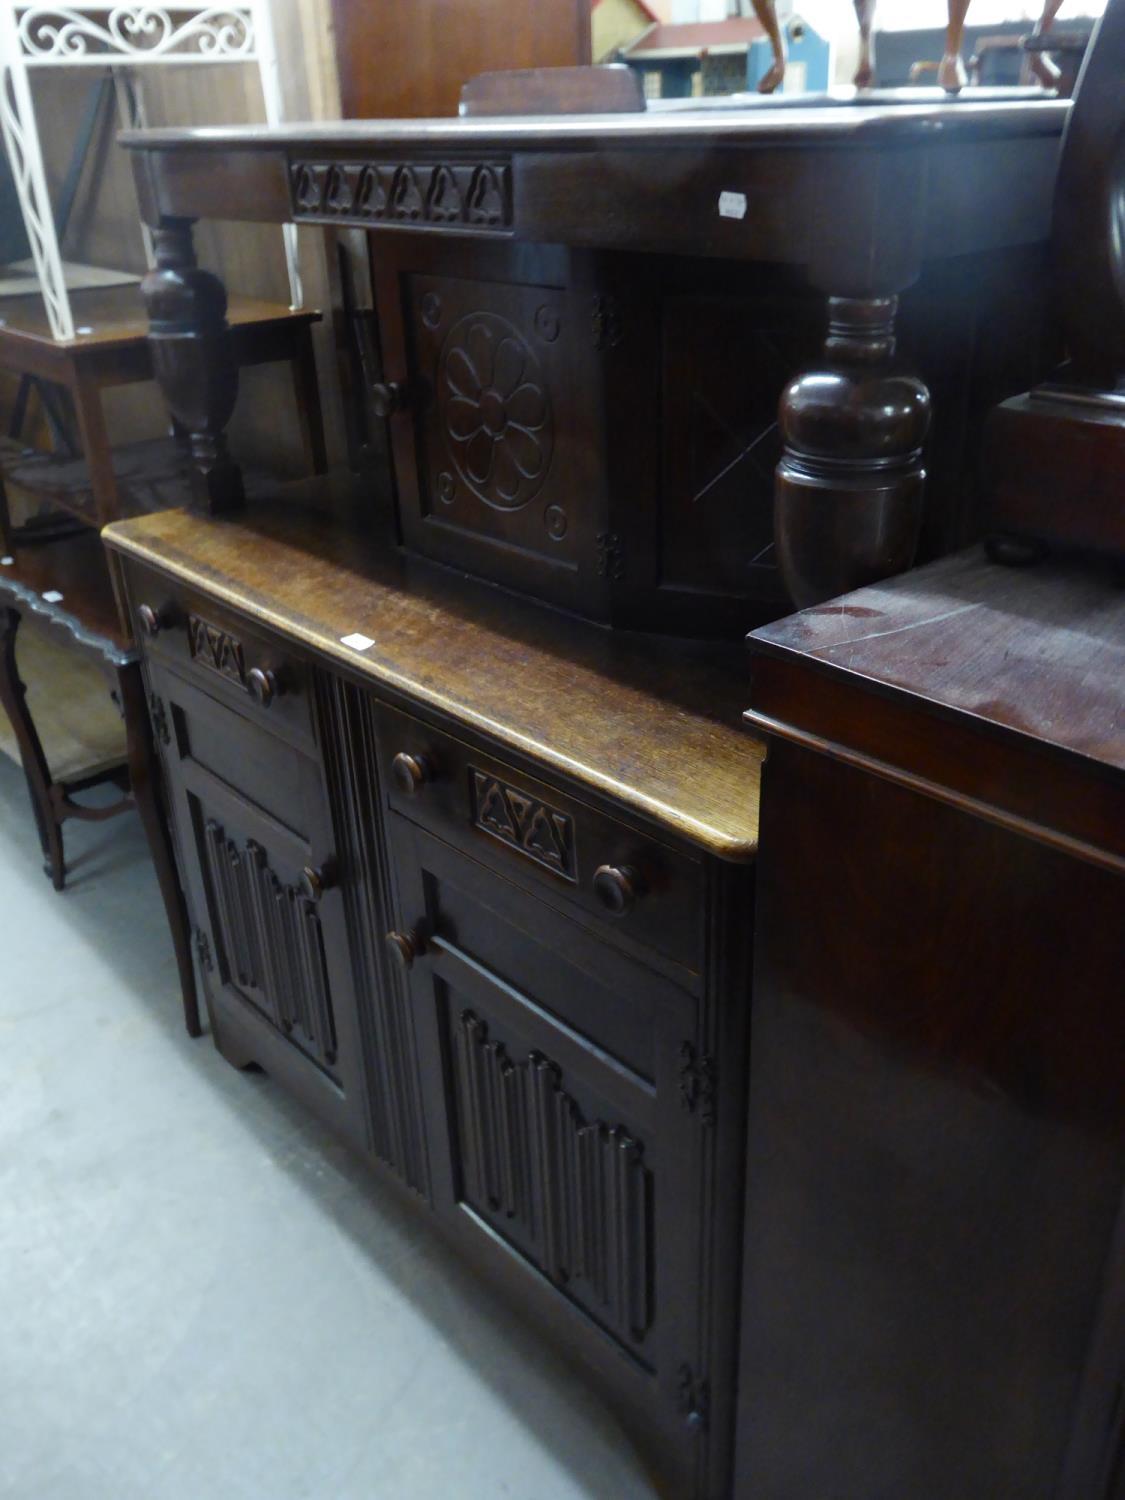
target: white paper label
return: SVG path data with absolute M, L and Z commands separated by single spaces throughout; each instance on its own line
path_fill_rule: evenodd
M 12 566 L 14 563 L 14 558 L 11 556 L 5 556 L 0 559 L 0 565 L 7 566 Z
M 374 645 L 374 640 L 360 633 L 354 633 L 341 638 L 342 644 L 358 651 L 365 651 Z
M 721 217 L 742 220 L 746 216 L 748 205 L 747 197 L 744 193 L 732 191 L 722 191 L 719 196 L 718 210 Z
M 50 590 L 44 592 L 41 597 L 46 603 L 55 604 L 62 602 L 64 595 L 56 590 Z

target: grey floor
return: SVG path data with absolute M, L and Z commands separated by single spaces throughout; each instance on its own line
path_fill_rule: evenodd
M 138 824 L 70 825 L 73 885 L 59 897 L 42 874 L 20 772 L 0 754 L 0 1496 L 31 1500 L 457 1500 L 461 1497 L 516 1497 L 520 1500 L 649 1500 L 656 1494 L 637 1459 L 596 1398 L 438 1244 L 420 1218 L 408 1214 L 263 1075 L 235 1073 L 204 1040 L 192 1044 L 182 1030 L 171 950 Z

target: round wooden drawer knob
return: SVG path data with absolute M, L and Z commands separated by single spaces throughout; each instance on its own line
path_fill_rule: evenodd
M 636 869 L 631 866 L 600 865 L 595 872 L 593 882 L 594 890 L 604 908 L 613 916 L 622 916 L 632 909 L 643 890 L 643 883 Z
M 385 419 L 406 407 L 406 388 L 401 382 L 375 382 L 370 389 L 373 410 L 378 417 Z
M 435 779 L 435 763 L 426 755 L 400 752 L 394 756 L 392 763 L 392 774 L 397 788 L 403 795 L 414 796 L 428 783 Z
M 138 606 L 137 615 L 144 635 L 150 638 L 156 638 L 167 621 L 163 613 L 145 602 Z
M 319 867 L 306 866 L 302 871 L 300 878 L 300 890 L 309 901 L 318 902 L 326 891 L 333 888 L 336 883 L 336 869 L 334 860 L 328 860 Z
M 247 691 L 258 705 L 267 709 L 282 692 L 277 675 L 271 670 L 254 667 L 247 674 Z
M 410 970 L 423 948 L 422 940 L 415 931 L 408 929 L 404 931 L 394 930 L 388 932 L 385 939 L 389 952 L 403 971 Z

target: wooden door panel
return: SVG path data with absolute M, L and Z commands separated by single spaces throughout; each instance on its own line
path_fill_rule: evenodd
M 697 1008 L 691 995 L 591 938 L 583 930 L 394 814 L 388 819 L 400 918 L 420 945 L 407 976 L 425 1075 L 430 1080 L 429 1113 L 434 1205 L 487 1245 L 499 1238 L 534 1267 L 547 1289 L 565 1297 L 579 1315 L 617 1345 L 670 1403 L 681 1404 L 680 1371 L 695 1360 L 700 1338 L 701 1196 L 704 1130 L 681 1096 L 684 1046 L 696 1042 Z M 472 950 L 483 931 L 504 977 Z M 466 918 L 474 891 L 481 912 L 474 922 Z M 636 1034 L 632 1045 L 619 1040 L 632 1027 Z
M 320 766 L 288 743 L 274 741 L 259 728 L 169 671 L 148 663 L 149 682 L 168 734 L 160 736 L 167 770 L 171 807 L 199 956 L 205 973 L 218 1046 L 234 1062 L 254 1061 L 280 1077 L 351 1140 L 366 1145 L 362 1079 L 349 952 L 341 894 L 333 884 L 334 854 Z M 239 784 L 216 774 L 211 765 L 222 766 Z

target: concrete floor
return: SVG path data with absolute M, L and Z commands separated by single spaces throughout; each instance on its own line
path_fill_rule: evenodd
M 0 1496 L 23 1500 L 455 1500 L 465 1497 L 514 1497 L 518 1500 L 650 1500 L 656 1493 L 631 1449 L 595 1397 L 438 1243 L 421 1216 L 408 1214 L 264 1075 L 235 1073 L 205 1040 L 191 1043 L 182 1028 L 170 943 L 137 820 L 67 828 L 73 884 L 59 897 L 42 874 L 21 773 L 0 755 Z

